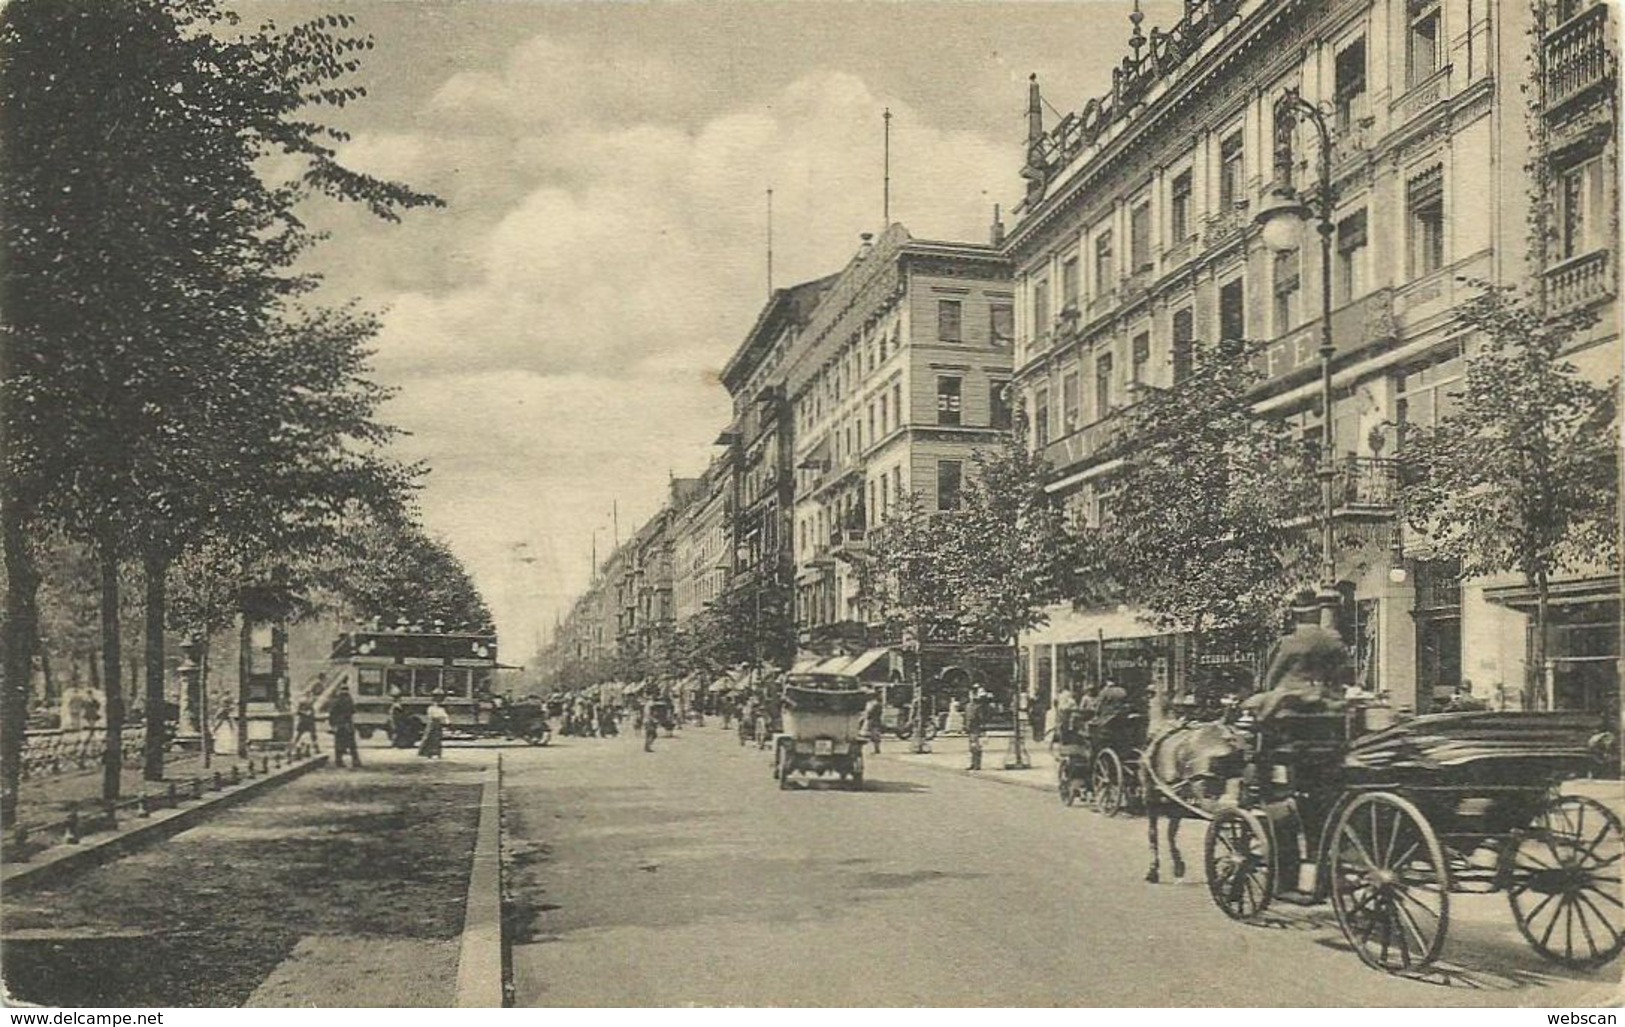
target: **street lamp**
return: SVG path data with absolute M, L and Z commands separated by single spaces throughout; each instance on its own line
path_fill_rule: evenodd
M 1332 135 L 1323 110 L 1303 98 L 1296 88 L 1289 88 L 1276 102 L 1274 111 L 1277 139 L 1275 158 L 1276 179 L 1255 218 L 1265 245 L 1275 253 L 1287 253 L 1299 247 L 1304 223 L 1315 221 L 1321 244 L 1320 394 L 1322 413 L 1321 449 L 1317 472 L 1321 487 L 1320 531 L 1321 577 L 1318 599 L 1322 627 L 1334 628 L 1341 597 L 1335 587 L 1337 579 L 1333 527 L 1335 465 L 1334 460 L 1332 364 L 1335 348 L 1332 332 L 1332 241 L 1335 230 L 1332 179 Z M 1317 209 L 1309 207 L 1291 183 L 1292 162 L 1291 133 L 1299 121 L 1307 121 L 1318 132 L 1320 175 Z

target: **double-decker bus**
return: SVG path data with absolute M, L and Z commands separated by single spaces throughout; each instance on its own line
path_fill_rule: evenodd
M 375 729 L 389 732 L 389 708 L 397 695 L 412 714 L 422 718 L 436 691 L 445 693 L 444 703 L 453 727 L 478 725 L 488 720 L 495 688 L 495 672 L 499 669 L 496 634 L 483 632 L 430 632 L 415 628 L 355 630 L 340 635 L 329 658 L 339 682 L 348 683 L 356 701 L 355 722 L 360 736 L 369 739 Z

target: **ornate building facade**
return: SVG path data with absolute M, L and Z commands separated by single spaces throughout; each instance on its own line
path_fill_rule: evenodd
M 1116 464 L 1105 445 L 1141 388 L 1174 386 L 1187 373 L 1193 340 L 1266 339 L 1257 409 L 1290 419 L 1311 443 L 1321 438 L 1318 344 L 1324 280 L 1331 289 L 1336 531 L 1363 540 L 1357 552 L 1340 550 L 1338 571 L 1352 595 L 1346 632 L 1362 684 L 1420 712 L 1465 681 L 1492 702 L 1519 692 L 1527 674 L 1527 597 L 1505 580 L 1465 580 L 1397 522 L 1395 460 L 1408 425 L 1432 425 L 1450 409 L 1474 342 L 1457 327 L 1452 311 L 1475 290 L 1466 280 L 1546 285 L 1553 306 L 1601 305 L 1602 327 L 1578 344 L 1572 359 L 1601 381 L 1618 371 L 1620 352 L 1613 301 L 1618 266 L 1612 17 L 1604 6 L 1569 4 L 1538 13 L 1525 3 L 1485 4 L 1462 0 L 1190 0 L 1178 25 L 1144 33 L 1136 4 L 1126 58 L 1114 71 L 1114 88 L 1046 131 L 1036 81 L 1031 88 L 1025 198 L 1005 248 L 1017 277 L 1015 376 L 1039 447 L 1056 470 L 1052 488 L 1083 523 L 1099 522 Z M 1065 609 L 1022 641 L 1030 689 L 1039 694 L 1106 676 L 1132 677 L 1165 697 L 1192 677 L 1179 636 L 1159 636 L 1130 611 Z M 1319 143 L 1307 126 L 1278 139 L 1273 106 L 1290 89 L 1321 108 L 1332 129 L 1333 246 L 1327 269 L 1312 224 L 1295 251 L 1267 251 L 1252 220 L 1271 181 L 1279 144 L 1289 144 L 1298 185 L 1318 187 Z M 1559 209 L 1561 245 L 1545 267 L 1530 266 L 1531 160 L 1547 160 Z M 1594 621 L 1610 623 L 1617 661 L 1619 578 L 1581 574 L 1572 585 Z M 1602 691 L 1547 681 L 1547 703 L 1596 705 Z M 1524 86 L 1546 99 L 1532 120 Z M 1545 155 L 1530 124 L 1550 129 Z
M 893 224 L 876 240 L 864 242 L 821 299 L 788 366 L 785 389 L 794 435 L 795 467 L 793 537 L 798 635 L 801 647 L 817 651 L 839 643 L 863 645 L 868 631 L 858 600 L 857 572 L 847 557 L 862 552 L 868 530 L 912 492 L 926 511 L 951 508 L 976 450 L 994 443 L 1011 428 L 1008 392 L 1014 314 L 1008 264 L 994 245 L 915 240 L 901 224 Z

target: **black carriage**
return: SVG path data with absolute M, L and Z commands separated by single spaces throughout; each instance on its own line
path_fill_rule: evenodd
M 1057 760 L 1057 789 L 1062 802 L 1069 806 L 1086 797 L 1095 810 L 1109 816 L 1141 805 L 1139 765 L 1141 753 L 1147 742 L 1148 727 L 1145 715 L 1136 711 L 1111 712 L 1091 716 L 1075 709 L 1064 714 L 1058 723 L 1054 753 Z
M 1448 933 L 1451 893 L 1504 892 L 1519 931 L 1541 956 L 1574 969 L 1598 966 L 1617 957 L 1625 943 L 1625 908 L 1620 893 L 1621 823 L 1613 811 L 1592 798 L 1558 792 L 1559 786 L 1607 760 L 1605 727 L 1593 713 L 1453 713 L 1419 717 L 1383 730 L 1361 735 L 1357 710 L 1346 713 L 1280 715 L 1244 731 L 1247 742 L 1239 805 L 1219 810 L 1209 824 L 1203 850 L 1211 896 L 1223 912 L 1238 920 L 1254 919 L 1276 899 L 1306 905 L 1330 901 L 1343 935 L 1367 965 L 1389 972 L 1417 971 L 1438 957 Z M 1303 887 L 1303 862 L 1313 870 L 1311 882 Z

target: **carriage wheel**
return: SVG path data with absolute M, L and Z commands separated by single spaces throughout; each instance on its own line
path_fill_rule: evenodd
M 524 737 L 526 742 L 534 746 L 545 746 L 551 741 L 551 731 L 547 724 L 543 722 L 532 726 L 526 731 Z
M 1517 927 L 1533 948 L 1544 957 L 1565 966 L 1580 969 L 1597 966 L 1616 958 L 1625 946 L 1625 906 L 1621 899 L 1620 865 L 1625 842 L 1619 818 L 1600 802 L 1580 796 L 1561 796 L 1542 809 L 1528 828 L 1501 852 L 1501 876 Z
M 1331 889 L 1334 911 L 1343 934 L 1367 965 L 1389 972 L 1425 967 L 1439 954 L 1449 927 L 1449 874 L 1437 835 L 1413 802 L 1392 793 L 1378 792 L 1361 795 L 1347 806 L 1339 818 L 1326 857 L 1332 870 Z
M 1264 912 L 1272 899 L 1274 884 L 1273 849 L 1264 819 L 1249 809 L 1229 808 L 1220 811 L 1209 824 L 1204 841 L 1205 867 L 1210 894 L 1221 910 L 1232 919 L 1249 920 Z
M 1109 817 L 1122 810 L 1124 773 L 1121 762 L 1115 752 L 1108 749 L 1100 753 L 1095 759 L 1093 778 L 1093 801 L 1095 810 Z
M 1067 806 L 1074 806 L 1079 793 L 1073 783 L 1068 760 L 1063 759 L 1057 763 L 1057 785 L 1060 801 Z

